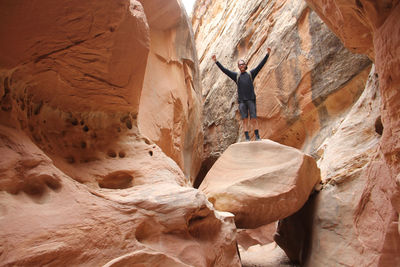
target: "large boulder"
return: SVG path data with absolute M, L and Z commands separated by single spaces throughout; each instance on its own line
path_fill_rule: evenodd
M 205 178 L 199 188 L 204 192 L 217 210 L 228 211 L 235 215 L 235 222 L 238 228 L 255 228 L 289 216 L 301 208 L 305 203 L 314 187 L 320 180 L 320 173 L 314 159 L 294 148 L 288 147 L 269 140 L 263 140 L 256 142 L 244 142 L 231 145 L 216 162 Z

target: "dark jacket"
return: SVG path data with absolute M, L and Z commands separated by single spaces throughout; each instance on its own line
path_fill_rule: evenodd
M 268 60 L 269 54 L 267 54 L 261 62 L 260 62 L 258 66 L 250 71 L 251 75 L 251 78 L 250 75 L 246 72 L 242 73 L 241 72 L 238 80 L 237 77 L 239 73 L 231 71 L 225 68 L 221 63 L 217 61 L 216 64 L 221 70 L 222 71 L 236 83 L 237 83 L 238 91 L 238 101 L 240 102 L 248 100 L 255 100 L 256 98 L 255 94 L 254 89 L 253 81 L 261 69 L 265 64 Z

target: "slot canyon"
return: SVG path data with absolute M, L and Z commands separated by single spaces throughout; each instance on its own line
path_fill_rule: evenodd
M 400 0 L 323 0 L 196 0 L 189 16 L 181 0 L 65 0 L 0 0 L 0 266 L 79 266 L 194 267 L 363 266 L 387 267 L 400 266 L 400 22 Z M 237 80 L 231 79 L 220 70 L 211 57 L 231 71 L 238 72 L 238 60 L 243 59 L 252 70 L 269 53 L 268 59 L 255 78 L 250 76 L 255 90 L 260 141 L 250 132 L 251 142 L 246 141 L 239 108 Z

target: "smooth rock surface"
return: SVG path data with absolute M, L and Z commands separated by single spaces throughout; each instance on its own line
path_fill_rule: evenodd
M 255 142 L 244 142 L 231 145 L 217 161 L 207 175 L 199 188 L 204 192 L 217 210 L 228 211 L 235 215 L 235 223 L 238 228 L 255 228 L 289 216 L 301 208 L 306 201 L 313 188 L 320 180 L 320 173 L 314 159 L 294 148 L 288 147 L 269 140 L 263 140 Z
M 150 44 L 149 54 L 145 72 L 144 82 L 141 94 L 138 118 L 138 124 L 141 132 L 155 143 L 180 166 L 186 176 L 192 183 L 200 169 L 203 153 L 202 105 L 201 100 L 201 85 L 199 79 L 198 61 L 194 41 L 191 23 L 184 12 L 179 1 L 142 1 L 149 22 Z

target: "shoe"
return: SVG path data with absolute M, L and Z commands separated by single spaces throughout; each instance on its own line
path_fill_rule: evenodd
M 248 138 L 245 139 L 246 142 L 250 142 L 251 140 Z
M 256 137 L 255 141 L 256 140 L 257 141 L 261 141 L 260 137 Z

